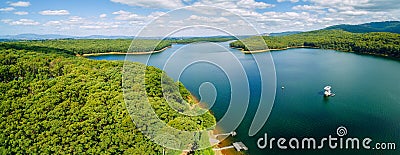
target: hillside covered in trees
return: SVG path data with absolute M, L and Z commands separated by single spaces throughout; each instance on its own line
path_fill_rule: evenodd
M 360 33 L 379 32 L 385 32 L 400 33 L 400 21 L 388 21 L 384 22 L 375 22 L 367 23 L 356 25 L 347 25 L 349 24 L 336 25 L 325 28 L 325 30 L 341 30 L 356 33 Z
M 18 43 L 0 43 L 0 116 L 0 154 L 135 154 L 162 154 L 163 148 L 169 154 L 180 154 L 180 151 L 168 150 L 156 144 L 142 134 L 132 121 L 130 116 L 125 106 L 122 88 L 122 76 L 123 62 L 117 61 L 97 61 L 75 56 L 73 52 L 54 46 L 47 48 L 39 46 L 40 42 L 31 45 L 27 43 L 22 44 Z M 165 72 L 153 67 L 148 67 L 138 63 L 132 63 L 131 66 L 146 68 L 146 88 L 150 103 L 161 120 L 175 128 L 183 130 L 191 130 L 212 127 L 215 123 L 215 118 L 208 112 L 202 115 L 190 117 L 179 113 L 169 107 L 163 96 L 159 78 Z M 182 95 L 187 104 L 197 104 L 190 94 L 181 83 L 168 80 L 165 84 L 172 87 L 179 87 L 179 92 L 174 92 Z M 198 154 L 213 154 L 211 149 L 194 152 Z
M 171 43 L 167 41 L 153 40 L 136 40 L 132 41 L 131 39 L 64 39 L 60 40 L 42 40 L 28 41 L 12 42 L 12 44 L 20 44 L 20 46 L 36 47 L 47 48 L 52 48 L 67 51 L 72 53 L 81 55 L 84 54 L 98 53 L 115 52 L 122 52 L 126 53 L 129 47 L 129 52 L 142 52 L 155 51 L 160 50 L 166 47 L 171 46 Z M 130 48 L 131 43 L 132 44 L 133 46 Z
M 361 33 L 353 33 L 340 30 L 319 30 L 317 31 L 305 32 L 297 34 L 285 36 L 263 36 L 263 40 L 264 40 L 269 49 L 283 49 L 301 47 L 307 47 L 337 50 L 347 52 L 353 52 L 361 54 L 366 54 L 390 57 L 396 59 L 400 59 L 400 34 L 383 32 Z M 253 45 L 259 37 L 252 37 L 241 40 L 243 41 L 237 41 L 230 43 L 231 47 L 244 49 L 245 51 L 249 51 L 249 46 L 253 49 L 261 50 L 260 49 L 265 47 L 265 45 Z M 244 44 L 245 42 L 247 46 Z
M 128 52 L 145 52 L 158 51 L 170 46 L 175 43 L 182 44 L 192 43 L 197 42 L 221 42 L 225 41 L 234 40 L 234 37 L 227 37 L 221 36 L 219 37 L 197 37 L 175 38 L 167 38 L 163 40 L 151 39 L 92 39 L 63 39 L 41 40 L 37 40 L 17 41 L 11 42 L 11 46 L 18 44 L 19 47 L 15 46 L 17 49 L 23 46 L 32 49 L 47 48 L 51 48 L 65 51 L 66 52 L 73 53 L 78 55 L 87 54 L 99 53 L 118 52 L 124 53 Z

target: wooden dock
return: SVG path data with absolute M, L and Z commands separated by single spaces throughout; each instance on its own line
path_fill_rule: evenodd
M 233 145 L 237 151 L 245 150 L 245 151 L 249 149 L 243 144 L 245 143 L 240 142 L 236 142 L 234 143 L 233 144 Z

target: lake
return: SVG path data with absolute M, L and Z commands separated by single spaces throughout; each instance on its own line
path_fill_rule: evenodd
M 211 109 L 218 121 L 225 115 L 230 104 L 243 104 L 236 101 L 231 101 L 231 92 L 246 95 L 246 90 L 231 90 L 232 85 L 246 86 L 250 88 L 250 100 L 246 114 L 240 125 L 236 130 L 237 135 L 228 139 L 228 142 L 241 141 L 248 147 L 248 151 L 240 153 L 253 154 L 265 154 L 269 153 L 288 154 L 399 154 L 398 150 L 362 150 L 331 149 L 327 146 L 320 150 L 294 149 L 280 150 L 275 142 L 273 149 L 259 149 L 256 142 L 268 132 L 268 138 L 286 138 L 288 142 L 291 137 L 301 139 L 307 137 L 316 138 L 318 143 L 322 138 L 332 135 L 338 137 L 336 129 L 341 126 L 347 128 L 347 134 L 342 138 L 358 138 L 362 140 L 367 137 L 372 139 L 371 147 L 375 146 L 375 142 L 394 142 L 400 146 L 400 62 L 384 58 L 330 50 L 302 48 L 271 52 L 275 64 L 277 85 L 274 106 L 267 121 L 259 132 L 254 136 L 249 136 L 248 132 L 258 106 L 261 92 L 259 68 L 253 61 L 253 55 L 246 55 L 235 49 L 230 49 L 228 41 L 222 43 L 199 43 L 184 45 L 176 44 L 163 52 L 152 55 L 148 64 L 160 68 L 165 68 L 167 73 L 176 80 L 181 81 L 193 94 L 211 107 Z M 242 78 L 239 73 L 241 69 L 234 65 L 231 59 L 224 57 L 228 53 L 233 55 L 246 72 L 249 83 L 234 78 Z M 125 55 L 104 55 L 87 57 L 96 60 L 125 60 Z M 330 84 L 336 96 L 327 98 L 323 98 L 323 87 Z M 184 66 L 189 61 L 203 58 L 218 59 L 219 65 L 203 61 Z M 129 61 L 146 62 L 148 56 L 143 55 L 130 56 Z M 219 125 L 223 130 L 229 126 L 230 122 Z M 214 88 L 216 93 L 215 102 L 212 96 Z M 268 53 L 259 53 L 254 56 L 264 56 Z M 199 87 L 204 87 L 205 91 L 199 92 Z M 228 152 L 234 154 L 238 153 L 232 149 Z M 212 83 L 213 87 L 207 84 L 201 85 L 207 82 Z M 241 95 L 235 95 L 239 101 Z M 166 68 L 163 64 L 169 64 Z M 221 69 L 221 65 L 226 67 Z M 224 73 L 229 72 L 229 76 Z

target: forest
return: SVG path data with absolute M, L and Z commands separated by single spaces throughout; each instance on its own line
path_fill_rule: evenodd
M 155 51 L 160 50 L 166 47 L 171 46 L 171 43 L 167 41 L 137 39 L 139 40 L 121 39 L 61 39 L 59 40 L 39 40 L 25 41 L 11 42 L 11 44 L 21 44 L 21 46 L 26 46 L 46 48 L 53 48 L 70 52 L 74 53 L 78 55 L 94 53 L 120 52 L 126 53 L 129 49 L 129 52 L 142 52 Z
M 124 102 L 122 77 L 124 62 L 120 61 L 102 61 L 90 60 L 83 57 L 76 57 L 74 51 L 68 45 L 76 41 L 66 41 L 65 47 L 57 47 L 58 40 L 45 42 L 0 43 L 0 130 L 0 154 L 132 154 L 162 154 L 164 150 L 168 154 L 181 154 L 181 151 L 167 149 L 153 142 L 139 131 L 141 131 L 132 120 Z M 166 123 L 175 128 L 188 131 L 212 127 L 217 122 L 211 113 L 207 112 L 202 115 L 190 117 L 179 113 L 169 107 L 163 95 L 160 78 L 167 75 L 159 69 L 132 62 L 129 65 L 135 68 L 145 68 L 146 77 L 134 77 L 144 79 L 146 83 L 146 91 L 148 99 L 156 114 Z M 170 79 L 162 83 L 168 87 L 179 88 L 170 94 L 182 96 L 183 100 L 175 99 L 184 108 L 198 103 L 183 85 Z M 214 154 L 210 148 L 204 150 L 196 151 L 192 154 Z M 82 45 L 88 42 L 82 42 L 81 46 L 75 46 L 75 48 L 88 48 Z
M 331 49 L 346 52 L 352 52 L 360 54 L 365 54 L 389 57 L 396 59 L 400 59 L 400 34 L 384 32 L 358 33 L 354 33 L 348 32 L 341 30 L 319 30 L 317 31 L 313 31 L 290 35 L 284 36 L 262 36 L 263 40 L 265 41 L 266 45 L 260 45 L 260 42 L 253 41 L 261 37 L 260 36 L 256 36 L 237 41 L 230 43 L 230 47 L 244 49 L 245 51 L 249 51 L 249 49 L 256 50 L 265 49 L 267 45 L 269 49 L 283 49 L 301 47 L 306 47 L 327 49 Z
M 127 52 L 145 52 L 158 51 L 168 47 L 175 43 L 178 44 L 185 44 L 197 42 L 222 42 L 236 39 L 233 37 L 190 37 L 188 38 L 167 38 L 163 40 L 151 39 L 92 39 L 65 39 L 43 40 L 31 40 L 21 41 L 3 42 L 11 44 L 7 46 L 15 46 L 17 43 L 19 47 L 24 46 L 33 50 L 38 49 L 51 48 L 66 52 L 73 53 L 76 55 L 89 54 L 97 53 L 118 52 L 126 53 Z
M 336 25 L 325 28 L 325 30 L 342 30 L 355 33 L 359 33 L 378 32 L 383 32 L 400 33 L 400 22 L 398 21 L 387 21 L 383 22 L 375 22 L 367 23 L 356 25 L 350 25 L 344 24 L 340 25 Z

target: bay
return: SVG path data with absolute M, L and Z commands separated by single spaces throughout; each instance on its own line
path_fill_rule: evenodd
M 297 138 L 312 137 L 318 140 L 330 135 L 338 137 L 336 129 L 342 126 L 347 129 L 347 135 L 342 138 L 351 138 L 356 137 L 361 139 L 368 137 L 372 139 L 371 146 L 378 142 L 393 142 L 400 146 L 400 71 L 400 62 L 384 58 L 336 51 L 332 50 L 302 48 L 271 52 L 275 66 L 277 86 L 275 100 L 271 114 L 261 130 L 255 136 L 249 136 L 248 132 L 258 106 L 261 92 L 259 68 L 255 62 L 252 55 L 246 55 L 235 49 L 230 49 L 228 41 L 221 43 L 199 43 L 183 45 L 177 44 L 161 53 L 153 54 L 147 63 L 148 55 L 137 55 L 131 56 L 126 60 L 145 63 L 163 69 L 173 78 L 180 81 L 199 99 L 208 104 L 218 121 L 222 119 L 231 104 L 243 104 L 237 101 L 231 101 L 232 85 L 248 86 L 250 90 L 248 107 L 245 117 L 236 130 L 238 135 L 227 139 L 231 142 L 242 141 L 250 150 L 243 152 L 237 152 L 233 149 L 227 152 L 234 154 L 267 154 L 271 153 L 284 154 L 399 154 L 394 150 L 361 150 L 331 149 L 327 146 L 320 150 L 294 149 L 281 150 L 275 145 L 273 149 L 261 149 L 257 147 L 257 141 L 267 133 L 269 138 Z M 89 59 L 102 60 L 125 60 L 125 55 L 102 55 L 88 57 Z M 323 98 L 323 87 L 331 84 L 335 97 Z M 200 61 L 186 65 L 193 60 L 205 60 L 211 58 L 218 61 L 218 65 L 204 61 Z M 234 63 L 239 63 L 245 72 L 248 81 L 243 80 L 241 69 Z M 244 99 L 248 92 L 244 90 L 235 90 L 237 94 L 243 93 Z M 270 53 L 259 53 L 253 56 L 263 56 Z M 231 123 L 221 124 L 222 130 Z M 236 59 L 228 59 L 225 55 L 232 55 Z

